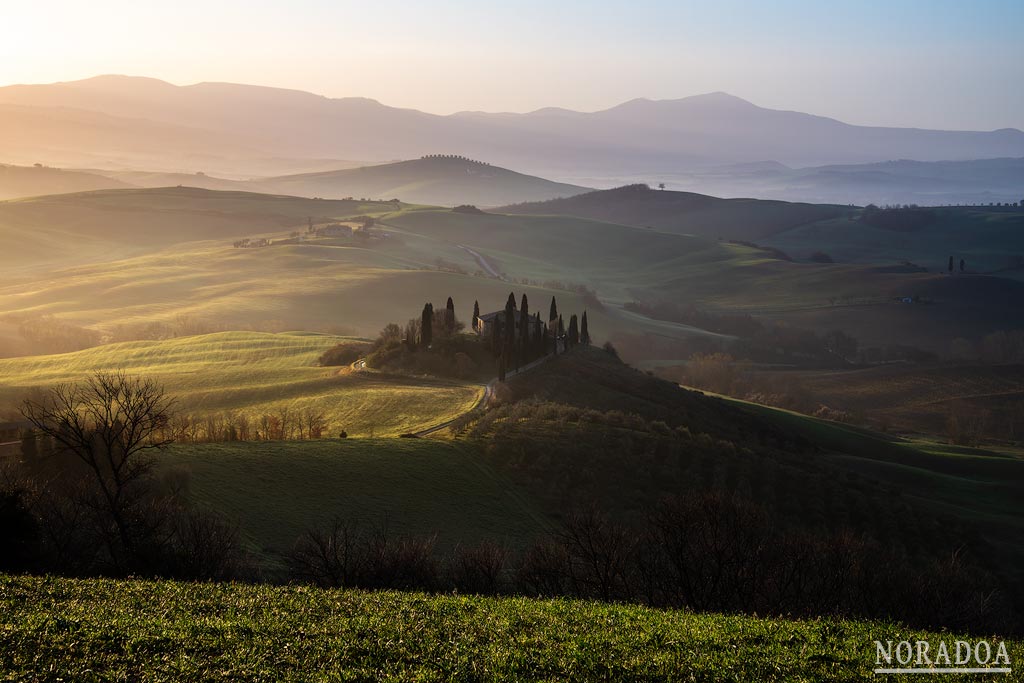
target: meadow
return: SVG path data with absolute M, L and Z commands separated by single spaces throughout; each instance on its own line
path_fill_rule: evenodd
M 0 403 L 12 413 L 21 400 L 57 383 L 78 381 L 92 373 L 119 371 L 150 378 L 162 384 L 176 402 L 175 412 L 196 417 L 229 413 L 246 414 L 252 420 L 264 414 L 278 414 L 287 409 L 293 416 L 307 410 L 323 413 L 330 433 L 335 434 L 344 429 L 352 436 L 393 436 L 428 427 L 455 417 L 476 405 L 483 392 L 483 386 L 436 379 L 407 377 L 371 372 L 354 372 L 348 367 L 319 367 L 316 360 L 323 351 L 348 338 L 315 333 L 284 333 L 226 332 L 174 339 L 110 344 L 67 354 L 0 359 Z
M 519 551 L 552 526 L 545 510 L 476 449 L 461 443 L 437 439 L 350 439 L 299 442 L 273 442 L 176 445 L 158 455 L 162 472 L 185 481 L 190 501 L 238 524 L 248 547 L 271 574 L 280 569 L 280 556 L 289 551 L 298 537 L 314 526 L 323 526 L 337 518 L 356 522 L 368 530 L 385 526 L 393 533 L 435 538 L 438 551 L 448 551 L 460 544 L 474 544 L 487 539 Z
M 692 613 L 570 600 L 545 600 L 320 589 L 307 587 L 96 579 L 90 580 L 0 576 L 0 675 L 11 680 L 61 681 L 150 680 L 408 681 L 593 680 L 745 682 L 750 681 L 860 681 L 870 677 L 876 665 L 874 640 L 956 640 L 955 635 L 920 632 L 889 623 L 827 619 L 803 621 Z M 1010 661 L 1018 666 L 1023 644 L 1007 640 Z M 920 676 L 900 675 L 886 680 L 915 680 Z M 956 680 L 992 680 L 979 674 Z

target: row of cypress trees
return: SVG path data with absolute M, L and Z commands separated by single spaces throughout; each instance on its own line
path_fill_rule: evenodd
M 518 308 L 514 292 L 510 292 L 502 315 L 495 317 L 490 341 L 491 349 L 498 362 L 499 378 L 503 379 L 508 368 L 519 369 L 522 365 L 548 354 L 556 354 L 581 344 L 589 345 L 591 341 L 586 310 L 579 319 L 576 314 L 570 315 L 568 328 L 558 310 L 556 298 L 552 296 L 546 325 L 542 322 L 540 311 L 531 314 L 527 294 L 523 293 Z M 423 308 L 417 331 L 413 320 L 407 330 L 407 341 L 414 346 L 418 331 L 418 347 L 426 349 L 432 345 L 436 326 L 440 325 L 438 332 L 446 336 L 452 336 L 457 330 L 454 301 L 448 297 L 443 316 L 436 316 L 432 303 L 426 303 Z M 472 326 L 476 329 L 480 316 L 479 302 L 475 300 L 472 317 Z

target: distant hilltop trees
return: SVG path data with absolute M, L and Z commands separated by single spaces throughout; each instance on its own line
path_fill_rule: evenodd
M 425 155 L 421 157 L 422 160 L 435 159 L 452 160 L 456 160 L 479 165 L 484 166 L 492 166 L 489 163 L 477 160 L 471 159 L 467 157 L 459 155 L 431 154 L 433 155 Z

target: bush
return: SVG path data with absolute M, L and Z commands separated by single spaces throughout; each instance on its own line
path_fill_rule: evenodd
M 341 366 L 348 365 L 365 356 L 371 348 L 369 344 L 354 342 L 343 342 L 323 352 L 318 360 L 319 366 Z

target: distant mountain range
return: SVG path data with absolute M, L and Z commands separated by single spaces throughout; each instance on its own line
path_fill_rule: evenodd
M 438 152 L 462 155 L 562 179 L 615 174 L 630 176 L 679 173 L 770 159 L 790 167 L 867 163 L 898 159 L 929 161 L 1024 157 L 1024 133 L 1014 128 L 988 132 L 952 131 L 856 126 L 804 113 L 767 109 L 721 92 L 673 100 L 633 100 L 607 110 L 589 113 L 550 108 L 522 114 L 467 112 L 444 116 L 391 107 L 365 98 L 332 99 L 298 91 L 235 84 L 205 83 L 181 87 L 152 79 L 106 75 L 76 82 L 0 87 L 0 160 L 24 164 L 39 162 L 63 166 L 195 171 L 240 177 L 326 170 L 323 159 L 378 161 L 413 158 Z M 302 160 L 318 164 L 302 169 Z

